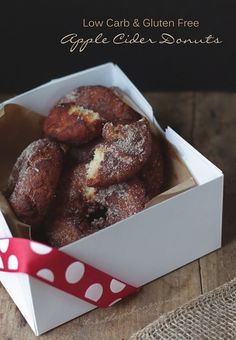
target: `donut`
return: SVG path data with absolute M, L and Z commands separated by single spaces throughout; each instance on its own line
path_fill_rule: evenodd
M 7 192 L 9 197 L 8 198 L 10 204 L 20 221 L 30 225 L 33 229 L 39 226 L 45 216 L 52 201 L 59 178 L 62 166 L 64 152 L 58 143 L 47 139 L 40 139 L 32 143 L 25 149 L 17 160 L 10 176 Z
M 83 86 L 78 88 L 74 90 L 70 93 L 59 100 L 59 104 L 64 104 L 73 103 L 81 106 L 86 109 L 92 110 L 99 113 L 106 121 L 112 122 L 116 124 L 127 124 L 135 121 L 140 118 L 139 114 L 136 112 L 129 106 L 117 95 L 117 91 L 115 89 L 97 85 L 95 86 Z
M 61 142 L 68 143 L 80 144 L 85 143 L 95 138 L 101 134 L 103 124 L 103 120 L 99 114 L 91 109 L 87 109 L 77 104 L 73 103 L 62 103 L 54 106 L 51 110 L 48 116 L 44 121 L 43 130 L 44 134 L 49 137 Z
M 148 199 L 151 199 L 160 193 L 164 182 L 164 162 L 163 153 L 162 149 L 161 144 L 157 137 L 153 136 L 152 137 L 152 141 L 151 154 L 145 165 L 142 168 L 140 172 L 140 177 L 144 184 Z
M 47 231 L 47 242 L 50 246 L 54 247 L 59 248 L 76 241 L 95 232 L 96 231 L 95 226 L 91 227 L 88 222 L 84 218 L 84 220 L 73 218 L 65 217 L 61 217 L 55 219 L 50 227 Z
M 52 246 L 57 247 L 61 247 L 88 235 L 98 230 L 95 226 L 91 226 L 86 218 L 88 209 L 83 199 L 81 181 L 80 177 L 73 167 L 72 169 L 67 170 L 62 174 L 60 183 L 57 189 L 51 211 L 46 219 L 45 226 L 47 242 Z
M 102 188 L 98 189 L 96 193 L 94 198 L 96 203 L 107 210 L 102 221 L 99 217 L 99 219 L 94 221 L 94 226 L 95 224 L 98 228 L 102 222 L 104 227 L 109 226 L 129 217 L 130 216 L 135 214 L 144 209 L 145 203 L 145 190 L 143 185 L 141 181 L 136 178 L 134 178 L 126 182 L 113 185 L 107 188 Z
M 48 217 L 51 221 L 56 217 L 64 217 L 73 218 L 75 217 L 82 220 L 86 212 L 86 208 L 81 191 L 80 179 L 74 169 L 75 168 L 68 168 L 70 169 L 65 169 L 61 176 L 59 184 L 55 194 L 54 200 L 52 204 L 52 214 Z
M 93 187 L 106 187 L 113 184 L 122 182 L 127 180 L 136 174 L 146 162 L 150 155 L 151 151 L 151 143 L 152 137 L 149 124 L 147 119 L 143 118 L 138 121 L 130 124 L 113 126 L 113 123 L 106 123 L 103 128 L 103 135 L 104 141 L 96 146 L 95 149 L 93 158 L 88 165 L 86 177 L 87 185 Z
M 56 212 L 57 215 L 65 212 L 72 209 L 76 203 L 78 209 L 72 210 L 72 214 L 69 216 L 80 213 L 83 218 L 88 212 L 88 208 L 92 206 L 91 204 L 94 200 L 95 188 L 89 187 L 86 184 L 86 174 L 87 164 L 84 163 L 80 164 L 74 165 L 68 170 L 67 170 L 65 174 L 61 184 L 59 187 L 55 206 L 59 206 L 58 213 Z M 62 209 L 62 205 L 64 208 Z
M 102 188 L 88 187 L 86 184 L 86 164 L 79 164 L 73 168 L 74 177 L 75 175 L 78 179 L 77 184 L 85 202 L 88 208 L 87 212 L 87 216 L 91 226 L 100 229 L 120 221 L 142 210 L 145 204 L 145 191 L 143 183 L 138 178 L 134 178 L 126 182 L 112 185 L 106 188 Z

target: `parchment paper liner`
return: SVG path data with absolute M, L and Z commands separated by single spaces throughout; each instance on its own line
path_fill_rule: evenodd
M 42 137 L 42 124 L 45 118 L 38 113 L 16 104 L 6 104 L 0 111 L 0 189 L 3 193 L 6 188 L 7 181 L 14 163 L 26 146 L 27 146 L 33 141 Z M 178 194 L 186 190 L 195 186 L 196 184 L 191 174 L 179 156 L 177 150 L 165 139 L 163 135 L 152 122 L 150 122 L 152 129 L 158 137 L 163 146 L 165 157 L 165 184 L 162 193 L 151 200 L 145 207 L 149 207 L 154 205 Z M 31 227 L 19 221 L 16 217 L 3 194 L 0 192 L 0 208 L 3 213 L 10 228 L 13 236 L 31 238 Z M 130 106 L 134 106 L 126 97 L 124 101 L 128 101 Z M 140 111 L 138 112 L 143 115 Z

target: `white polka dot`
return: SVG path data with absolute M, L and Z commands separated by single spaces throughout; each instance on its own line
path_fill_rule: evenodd
M 4 269 L 3 261 L 2 260 L 1 255 L 0 257 L 0 269 Z
M 38 271 L 36 275 L 39 277 L 40 277 L 50 282 L 53 282 L 54 280 L 54 275 L 52 271 L 48 269 L 42 269 Z
M 101 297 L 103 293 L 103 288 L 101 284 L 96 283 L 92 285 L 87 289 L 87 290 L 85 294 L 85 297 L 93 301 L 97 302 Z
M 31 248 L 36 254 L 43 255 L 50 253 L 52 250 L 52 248 L 48 246 L 44 245 L 34 242 L 31 241 L 30 244 Z
M 113 301 L 113 302 L 108 305 L 111 306 L 122 300 L 122 298 L 119 298 Z
M 9 244 L 9 239 L 4 239 L 0 240 L 0 250 L 3 254 L 4 253 L 8 250 Z
M 78 283 L 76 282 L 80 281 L 83 276 L 85 271 L 85 267 L 83 263 L 77 261 L 69 265 L 66 271 L 65 276 L 67 282 L 71 284 Z
M 8 269 L 13 270 L 17 270 L 18 268 L 18 260 L 16 256 L 14 255 L 10 255 L 8 259 Z
M 118 293 L 122 291 L 126 286 L 127 285 L 117 280 L 113 279 L 112 279 L 110 284 L 110 288 L 113 293 Z

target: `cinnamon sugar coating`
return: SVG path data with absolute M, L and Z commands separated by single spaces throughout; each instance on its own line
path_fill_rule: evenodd
M 86 178 L 88 186 L 101 187 L 107 186 L 125 181 L 134 176 L 141 168 L 145 163 L 149 157 L 151 152 L 151 143 L 152 137 L 150 127 L 147 119 L 143 118 L 138 121 L 127 125 L 119 125 L 115 126 L 111 123 L 106 123 L 103 128 L 103 134 L 104 142 L 96 146 L 93 159 L 89 164 Z
M 97 231 L 95 227 L 91 227 L 87 221 L 70 217 L 56 217 L 51 226 L 47 231 L 47 238 L 48 242 L 51 246 L 59 248 L 66 245 L 76 241 L 84 237 Z
M 55 247 L 61 247 L 88 235 L 98 230 L 98 229 L 91 225 L 87 219 L 87 214 L 88 208 L 84 201 L 82 193 L 81 176 L 75 168 L 72 168 L 63 172 L 61 178 L 51 210 L 45 221 L 46 237 L 49 244 Z
M 30 144 L 22 153 L 16 162 L 9 180 L 8 192 L 9 198 L 9 202 L 20 221 L 30 225 L 34 228 L 39 226 L 47 212 L 53 198 L 60 174 L 62 166 L 63 156 L 64 153 L 59 144 L 47 139 L 40 139 Z
M 88 187 L 86 184 L 86 164 L 81 164 L 74 167 L 73 172 L 77 176 L 81 194 L 82 194 L 88 208 L 87 212 L 87 216 L 90 221 L 91 225 L 99 229 L 100 229 L 120 221 L 144 209 L 145 201 L 145 191 L 143 183 L 136 177 L 126 182 L 112 185 L 106 188 L 100 188 Z M 92 214 L 93 218 L 90 218 Z
M 164 182 L 164 161 L 163 152 L 160 141 L 154 136 L 152 136 L 152 143 L 151 154 L 147 161 L 143 167 L 140 172 L 140 178 L 143 180 L 148 199 L 151 199 L 160 193 Z
M 139 212 L 144 209 L 145 203 L 145 190 L 143 185 L 141 181 L 136 178 L 129 180 L 129 181 L 113 185 L 107 188 L 102 188 L 98 189 L 95 197 L 95 201 L 99 204 L 107 209 L 104 220 L 104 226 L 108 226 L 118 222 L 131 216 Z
M 83 219 L 86 212 L 86 208 L 81 191 L 80 178 L 76 173 L 74 168 L 70 168 L 63 171 L 61 175 L 60 182 L 56 191 L 54 199 L 52 204 L 52 208 L 48 218 L 52 221 L 56 217 L 65 217 L 72 218 L 76 217 L 78 221 Z
M 59 104 L 74 103 L 83 107 L 94 111 L 99 113 L 106 121 L 112 122 L 116 124 L 127 124 L 135 121 L 140 118 L 139 114 L 136 112 L 119 98 L 119 97 L 113 89 L 98 85 L 94 86 L 82 86 L 74 90 L 66 96 L 60 99 Z

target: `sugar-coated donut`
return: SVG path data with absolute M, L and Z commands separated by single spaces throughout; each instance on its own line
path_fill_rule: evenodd
M 47 139 L 40 139 L 30 144 L 22 153 L 16 162 L 9 180 L 8 190 L 7 190 L 9 202 L 20 221 L 21 221 L 30 225 L 34 228 L 39 226 L 47 212 L 54 195 L 59 178 L 62 166 L 64 152 L 58 143 Z
M 130 107 L 119 97 L 114 89 L 105 87 L 103 86 L 98 85 L 94 86 L 83 86 L 78 88 L 74 90 L 70 93 L 59 100 L 59 104 L 74 103 L 83 107 L 83 108 L 92 110 L 99 113 L 105 120 L 110 122 L 117 123 L 125 124 L 133 122 L 140 118 L 139 114 Z
M 140 172 L 140 178 L 143 180 L 148 199 L 150 199 L 154 197 L 160 193 L 164 182 L 164 164 L 163 151 L 161 146 L 161 142 L 156 138 L 158 137 L 153 136 L 152 139 L 152 149 L 150 157 L 142 168 Z
M 56 217 L 53 223 L 47 231 L 47 241 L 51 246 L 59 248 L 66 245 L 76 241 L 97 231 L 94 226 L 90 226 L 88 222 L 84 218 L 84 220 L 74 218 L 64 217 Z
M 46 239 L 51 246 L 60 247 L 75 241 L 92 233 L 98 230 L 95 226 L 91 226 L 87 218 L 87 213 L 88 209 L 83 198 L 81 182 L 81 177 L 75 169 L 76 168 L 70 168 L 62 173 L 60 183 L 57 189 L 55 197 L 49 214 L 46 219 L 45 225 L 46 235 Z
M 104 122 L 100 114 L 90 109 L 86 109 L 78 104 L 70 103 L 62 103 L 54 106 L 51 110 L 49 114 L 44 123 L 43 130 L 46 136 L 53 138 L 61 142 L 78 144 L 85 143 L 95 138 L 101 134 L 102 127 Z
M 70 168 L 63 171 L 61 175 L 60 182 L 56 191 L 54 199 L 52 205 L 52 212 L 48 218 L 52 220 L 56 217 L 66 217 L 70 218 L 83 219 L 86 213 L 86 208 L 81 191 L 80 179 L 77 174 L 73 168 Z
M 152 137 L 150 127 L 147 119 L 143 118 L 135 122 L 130 124 L 114 126 L 112 123 L 106 123 L 103 128 L 103 135 L 104 141 L 96 146 L 93 159 L 90 162 L 87 171 L 86 179 L 88 186 L 101 187 L 106 187 L 113 184 L 122 182 L 127 180 L 136 174 L 146 162 L 151 152 L 151 143 Z
M 129 181 L 113 185 L 107 188 L 102 188 L 98 189 L 96 193 L 95 198 L 96 203 L 105 208 L 106 212 L 103 220 L 104 226 L 108 226 L 118 222 L 135 214 L 144 209 L 145 203 L 145 190 L 143 185 L 141 181 L 136 178 L 129 180 Z M 101 218 L 96 221 L 101 225 Z
M 143 183 L 138 178 L 134 178 L 128 181 L 113 185 L 106 188 L 102 188 L 88 187 L 86 184 L 86 164 L 79 164 L 73 168 L 74 177 L 75 175 L 78 179 L 77 184 L 87 206 L 87 217 L 93 227 L 100 229 L 120 221 L 142 210 L 145 204 L 145 191 Z

